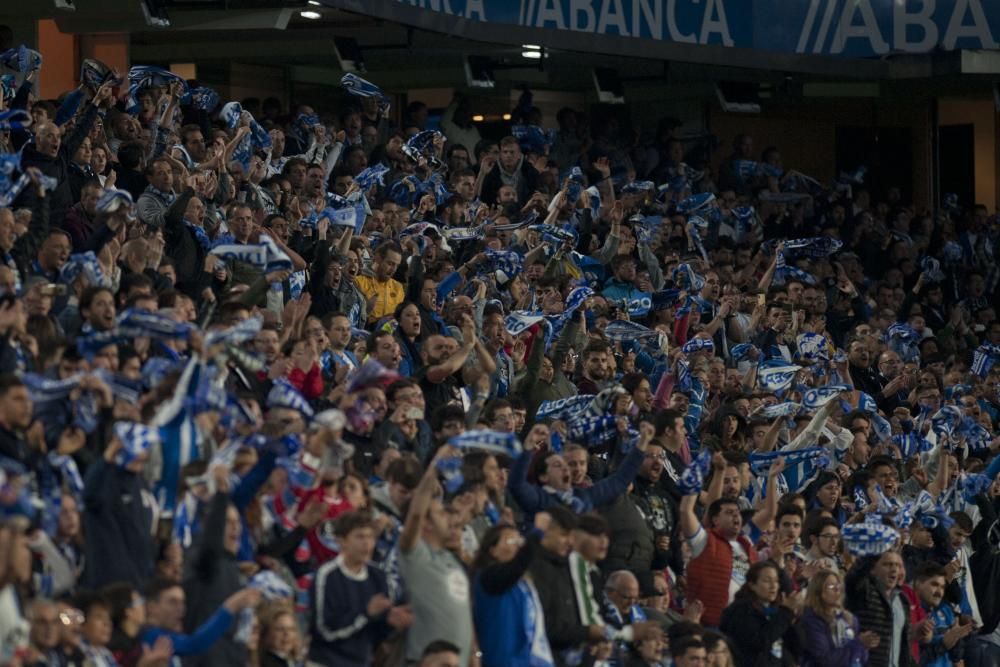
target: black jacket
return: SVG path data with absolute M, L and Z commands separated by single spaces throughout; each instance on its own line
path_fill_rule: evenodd
M 563 664 L 561 657 L 563 652 L 580 647 L 588 640 L 588 628 L 581 623 L 576 601 L 576 597 L 567 558 L 552 553 L 542 547 L 536 553 L 528 569 L 537 590 L 544 612 L 546 632 L 557 666 Z M 601 595 L 601 590 L 597 587 L 594 594 Z
M 644 572 L 666 567 L 666 552 L 657 552 L 655 546 L 656 535 L 647 523 L 647 518 L 640 509 L 633 494 L 623 494 L 612 504 L 601 511 L 611 527 L 611 532 L 607 556 L 601 563 L 601 568 L 606 574 L 619 570 L 629 570 L 635 572 Z
M 125 582 L 141 590 L 153 574 L 154 554 L 151 531 L 152 525 L 152 513 L 143 503 L 144 482 L 141 476 L 109 463 L 100 457 L 89 468 L 86 474 L 83 499 L 84 503 L 83 525 L 85 536 L 85 566 L 80 582 L 82 588 L 96 590 L 112 583 Z
M 185 561 L 184 585 L 187 601 L 185 632 L 194 633 L 223 603 L 228 597 L 243 587 L 243 579 L 235 555 L 224 548 L 224 537 L 227 511 L 230 504 L 230 497 L 224 493 L 216 493 L 207 505 L 202 520 L 202 532 Z M 210 667 L 242 667 L 249 662 L 246 646 L 234 640 L 235 626 L 209 650 L 202 654 L 183 659 L 185 667 L 201 666 Z
M 788 608 L 780 606 L 770 615 L 766 615 L 761 607 L 748 598 L 739 598 L 723 610 L 720 622 L 720 629 L 731 638 L 735 663 L 743 667 L 779 667 L 797 665 L 800 651 L 798 637 L 794 624 L 795 618 L 794 613 Z
M 869 650 L 869 667 L 890 667 L 891 636 L 893 631 L 892 602 L 886 595 L 878 581 L 872 576 L 871 571 L 879 557 L 867 557 L 860 560 L 847 574 L 845 584 L 847 609 L 858 617 L 861 632 L 870 631 L 877 633 L 880 638 L 879 646 Z M 913 663 L 910 648 L 910 606 L 904 595 L 896 593 L 903 605 L 905 621 L 900 646 L 900 659 L 898 667 L 912 667 Z
M 522 162 L 518 168 L 520 174 L 517 180 L 517 198 L 519 202 L 527 202 L 539 186 L 540 174 L 527 159 L 522 158 Z M 498 161 L 493 169 L 486 175 L 482 185 L 481 198 L 483 202 L 491 205 L 496 203 L 499 190 L 504 184 L 501 176 L 500 165 Z
M 975 497 L 982 517 L 971 536 L 974 553 L 969 560 L 969 567 L 983 624 L 982 633 L 987 634 L 993 632 L 1000 623 L 1000 596 L 996 595 L 1000 587 L 1000 544 L 995 543 L 1000 532 L 998 521 L 998 507 L 1000 501 L 990 498 L 985 494 Z
M 33 143 L 24 147 L 21 161 L 22 169 L 29 167 L 36 167 L 44 174 L 58 181 L 58 187 L 50 194 L 52 222 L 60 226 L 66 211 L 75 203 L 72 195 L 69 177 L 69 165 L 75 153 L 87 136 L 97 116 L 98 108 L 91 103 L 77 123 L 72 133 L 65 137 L 56 156 L 52 157 L 39 152 Z M 22 191 L 15 203 L 15 208 L 25 207 L 36 208 L 37 193 L 32 186 Z

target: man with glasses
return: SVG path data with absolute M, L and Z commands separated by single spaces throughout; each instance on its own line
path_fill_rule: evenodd
M 809 544 L 809 550 L 805 553 L 806 567 L 802 569 L 803 575 L 824 569 L 835 571 L 843 575 L 843 565 L 840 553 L 840 529 L 835 518 L 823 517 L 816 525 L 809 525 L 808 520 L 804 534 L 804 538 Z
M 628 653 L 628 644 L 649 639 L 660 639 L 663 633 L 656 621 L 649 621 L 639 604 L 640 596 L 639 582 L 634 574 L 627 570 L 618 570 L 609 576 L 604 587 L 605 595 L 610 604 L 605 605 L 605 619 L 609 626 L 614 629 L 614 652 L 612 662 L 616 664 L 624 664 L 624 658 Z

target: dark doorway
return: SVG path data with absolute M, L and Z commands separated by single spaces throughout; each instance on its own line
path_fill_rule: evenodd
M 861 166 L 868 167 L 863 186 L 869 190 L 873 202 L 884 201 L 890 188 L 899 188 L 903 202 L 911 202 L 913 189 L 913 167 L 912 134 L 909 128 L 838 127 L 836 131 L 836 151 L 837 171 L 852 173 Z
M 975 202 L 974 130 L 973 124 L 939 126 L 939 152 L 940 158 L 939 181 L 939 192 L 942 199 L 950 192 L 958 195 L 959 205 L 968 210 Z

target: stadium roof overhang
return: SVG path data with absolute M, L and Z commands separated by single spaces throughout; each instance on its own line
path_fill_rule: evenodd
M 129 32 L 131 59 L 135 63 L 200 62 L 243 62 L 292 67 L 294 79 L 334 83 L 339 76 L 334 38 L 353 38 L 364 53 L 367 67 L 386 88 L 449 85 L 464 78 L 463 69 L 468 55 L 486 55 L 500 63 L 497 79 L 572 89 L 592 85 L 592 67 L 617 67 L 623 76 L 663 80 L 667 67 L 671 81 L 750 80 L 796 76 L 809 80 L 866 81 L 938 79 L 941 85 L 956 85 L 956 80 L 980 81 L 1000 74 L 1000 3 L 992 0 L 938 0 L 931 14 L 924 15 L 917 4 L 888 0 L 312 0 L 75 0 L 76 11 L 61 11 L 48 2 L 12 3 L 3 13 L 18 18 L 53 18 L 64 33 Z M 162 7 L 169 17 L 169 28 L 150 28 L 144 6 Z M 520 57 L 522 43 L 545 47 L 545 61 L 527 62 Z M 303 10 L 319 10 L 319 20 L 302 19 Z

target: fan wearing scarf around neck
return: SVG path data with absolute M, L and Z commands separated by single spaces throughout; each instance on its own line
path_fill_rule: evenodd
M 650 439 L 649 434 L 641 434 L 638 439 L 636 446 L 624 457 L 616 471 L 604 479 L 588 488 L 572 488 L 571 473 L 562 455 L 546 450 L 537 452 L 529 442 L 525 442 L 525 451 L 517 457 L 511 470 L 508 487 L 527 517 L 554 505 L 562 505 L 579 514 L 598 508 L 607 507 L 623 494 L 634 479 L 643 461 Z M 529 467 L 535 467 L 539 484 L 533 484 L 528 479 Z
M 538 513 L 535 518 L 534 529 L 526 540 L 514 526 L 502 524 L 491 527 L 482 538 L 478 555 L 474 563 L 473 604 L 475 622 L 480 631 L 480 643 L 483 667 L 547 667 L 555 663 L 546 633 L 546 619 L 539 592 L 528 569 L 541 550 L 541 537 L 553 522 L 547 513 Z

